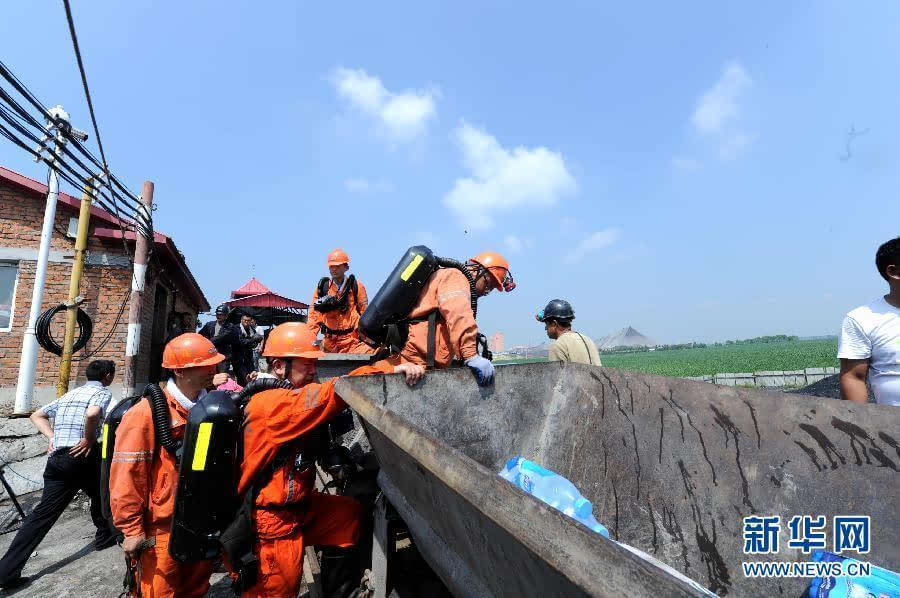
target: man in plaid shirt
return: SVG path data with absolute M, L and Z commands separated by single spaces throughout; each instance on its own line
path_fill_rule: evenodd
M 111 400 L 111 392 L 108 388 L 115 376 L 115 363 L 107 360 L 97 360 L 90 363 L 86 371 L 87 383 L 70 391 L 31 415 L 31 420 L 40 432 L 50 440 L 50 453 L 44 473 L 44 486 L 41 501 L 26 518 L 0 562 L 0 588 L 6 589 L 24 585 L 28 580 L 20 575 L 28 559 L 79 490 L 83 490 L 91 502 L 90 512 L 96 529 L 94 544 L 96 551 L 115 545 L 116 537 L 101 514 L 99 490 L 100 457 L 97 445 L 102 421 Z

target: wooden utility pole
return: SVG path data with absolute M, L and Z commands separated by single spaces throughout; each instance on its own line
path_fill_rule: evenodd
M 80 302 L 80 286 L 83 272 L 84 258 L 87 245 L 93 190 L 93 179 L 89 178 L 83 190 L 79 215 L 75 246 L 75 253 L 67 302 L 66 325 L 57 389 L 57 397 L 61 396 L 68 391 L 72 359 L 75 330 Z
M 149 244 L 152 240 L 145 237 L 140 231 L 136 230 L 134 265 L 131 294 L 130 299 L 126 348 L 123 396 L 131 396 L 136 392 L 137 354 L 140 346 L 141 332 L 141 314 L 146 277 Z M 153 201 L 154 184 L 149 181 L 144 181 L 140 199 L 146 222 L 150 222 L 150 213 Z

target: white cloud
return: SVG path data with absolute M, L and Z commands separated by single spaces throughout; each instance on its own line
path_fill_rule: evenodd
M 456 132 L 457 141 L 463 154 L 463 164 L 470 172 L 470 177 L 457 179 L 453 189 L 446 194 L 443 201 L 458 217 L 468 230 L 486 230 L 493 226 L 493 214 L 498 212 L 552 206 L 565 196 L 574 193 L 577 187 L 574 179 L 567 169 L 562 155 L 543 147 L 530 148 L 522 147 L 506 149 L 491 135 L 462 121 Z
M 612 245 L 620 238 L 621 232 L 615 228 L 608 228 L 601 231 L 598 231 L 586 237 L 566 256 L 565 261 L 569 263 L 573 263 L 579 261 L 589 254 Z
M 512 253 L 518 253 L 522 251 L 523 247 L 523 242 L 517 236 L 513 235 L 506 235 L 504 238 L 504 242 L 508 250 Z
M 739 156 L 743 151 L 752 141 L 751 136 L 738 131 L 726 136 L 721 140 L 718 152 L 720 159 L 725 160 L 732 160 Z
M 513 254 L 521 253 L 524 249 L 530 249 L 534 244 L 532 239 L 528 238 L 521 238 L 515 235 L 509 234 L 504 236 L 504 243 L 508 251 Z
M 694 158 L 677 156 L 672 159 L 672 166 L 677 169 L 682 170 L 699 170 L 702 166 L 702 162 Z
M 361 69 L 349 69 L 340 66 L 332 74 L 331 79 L 339 96 L 360 111 L 376 121 L 378 128 L 393 142 L 408 142 L 420 137 L 425 133 L 429 121 L 436 117 L 436 100 L 439 93 L 435 90 L 409 90 L 397 93 L 388 90 L 378 77 L 370 75 Z
M 355 178 L 345 180 L 344 184 L 347 191 L 360 194 L 374 194 L 387 193 L 392 191 L 393 187 L 389 182 L 383 181 L 372 181 L 362 178 Z
M 701 96 L 693 115 L 693 123 L 698 130 L 703 133 L 719 133 L 728 122 L 739 118 L 740 114 L 739 98 L 743 91 L 751 85 L 752 81 L 742 66 L 736 62 L 731 62 L 726 65 L 720 78 L 715 85 Z
M 726 64 L 718 81 L 708 90 L 702 94 L 692 115 L 692 123 L 696 131 L 718 145 L 717 155 L 722 160 L 733 160 L 752 143 L 753 137 L 742 129 L 742 109 L 741 100 L 746 90 L 754 83 L 741 64 L 733 61 Z M 678 164 L 680 158 L 676 158 L 672 161 L 674 166 L 684 169 L 687 163 Z

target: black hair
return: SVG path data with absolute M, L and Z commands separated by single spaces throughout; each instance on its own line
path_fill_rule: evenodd
M 86 378 L 90 381 L 102 381 L 107 376 L 115 373 L 115 363 L 110 360 L 93 360 L 88 366 L 86 370 Z
M 876 253 L 876 266 L 880 275 L 887 280 L 889 280 L 887 274 L 887 267 L 893 265 L 900 268 L 900 236 L 882 244 L 878 249 Z
M 570 319 L 550 318 L 546 318 L 546 322 L 554 322 L 558 325 L 564 328 L 571 328 L 572 320 Z

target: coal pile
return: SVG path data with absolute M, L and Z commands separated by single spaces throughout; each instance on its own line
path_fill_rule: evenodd
M 839 376 L 836 374 L 825 378 L 819 381 L 801 388 L 789 391 L 791 394 L 803 394 L 826 398 L 841 399 Z M 871 387 L 868 387 L 869 398 L 869 402 L 874 402 L 874 397 Z

